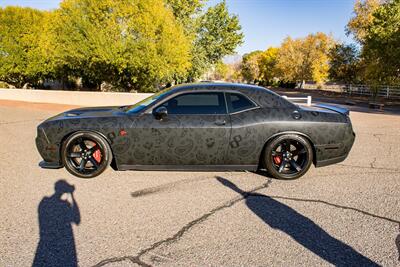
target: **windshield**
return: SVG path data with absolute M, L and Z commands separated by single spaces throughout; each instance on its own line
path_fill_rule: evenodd
M 144 109 L 151 104 L 162 97 L 173 88 L 167 88 L 142 100 L 132 105 L 125 107 L 125 111 L 131 113 L 137 113 Z

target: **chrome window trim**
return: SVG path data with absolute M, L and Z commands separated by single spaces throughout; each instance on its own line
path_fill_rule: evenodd
M 259 109 L 262 107 L 256 106 L 251 108 L 250 108 L 235 112 L 231 113 L 228 114 L 230 115 L 234 115 L 249 111 L 257 109 Z

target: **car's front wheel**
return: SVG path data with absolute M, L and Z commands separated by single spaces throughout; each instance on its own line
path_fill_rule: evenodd
M 112 159 L 112 155 L 110 147 L 105 139 L 98 134 L 91 132 L 77 132 L 68 137 L 65 141 L 62 147 L 62 158 L 63 164 L 67 170 L 67 171 L 76 176 L 82 178 L 92 178 L 101 174 L 110 164 Z
M 277 137 L 268 143 L 264 151 L 264 165 L 268 172 L 270 174 L 274 177 L 280 179 L 296 179 L 304 175 L 311 166 L 313 159 L 313 151 L 311 145 L 307 139 L 299 135 L 293 134 L 286 134 Z

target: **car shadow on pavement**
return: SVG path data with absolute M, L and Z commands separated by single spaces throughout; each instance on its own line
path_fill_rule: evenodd
M 43 266 L 77 266 L 77 256 L 72 226 L 72 223 L 79 225 L 81 219 L 79 209 L 74 197 L 73 192 L 75 188 L 64 180 L 60 180 L 55 183 L 55 193 L 49 197 L 45 197 L 41 200 L 38 209 L 40 237 L 32 267 Z M 71 202 L 63 199 L 64 194 L 69 194 Z
M 380 266 L 365 256 L 364 256 L 348 245 L 330 235 L 324 230 L 310 219 L 299 213 L 290 207 L 268 196 L 256 193 L 244 191 L 228 180 L 217 176 L 217 180 L 222 184 L 243 196 L 249 209 L 272 228 L 280 230 L 288 235 L 294 240 L 304 247 L 328 262 L 336 266 Z

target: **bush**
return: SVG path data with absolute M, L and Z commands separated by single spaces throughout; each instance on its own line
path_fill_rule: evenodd
M 5 89 L 16 88 L 13 86 L 8 84 L 8 83 L 1 81 L 0 82 L 0 89 Z
M 288 82 L 280 81 L 279 83 L 279 87 L 283 88 L 287 88 L 294 89 L 296 86 L 296 82 Z

